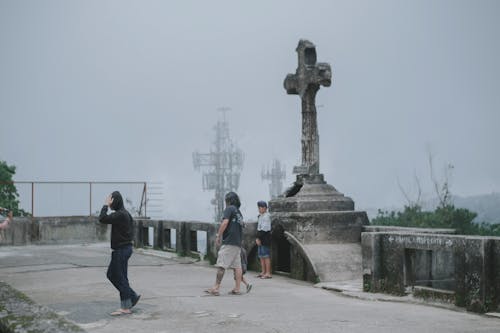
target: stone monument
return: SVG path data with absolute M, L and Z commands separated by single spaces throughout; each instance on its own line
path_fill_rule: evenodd
M 298 67 L 295 74 L 288 74 L 284 82 L 284 86 L 288 94 L 296 94 L 300 96 L 302 104 L 302 165 L 294 167 L 294 173 L 297 174 L 295 184 L 284 193 L 283 198 L 273 201 L 273 212 L 284 211 L 308 211 L 331 210 L 335 211 L 354 210 L 354 202 L 350 199 L 325 182 L 324 177 L 319 171 L 319 138 L 317 122 L 317 114 L 315 102 L 316 94 L 322 85 L 328 88 L 331 84 L 332 74 L 330 65 L 326 63 L 316 63 L 316 52 L 314 44 L 307 40 L 300 40 L 296 50 L 298 54 Z
M 272 248 L 273 268 L 278 271 L 283 271 L 295 278 L 313 281 L 341 281 L 361 279 L 361 248 L 360 243 L 362 226 L 368 223 L 367 213 L 354 211 L 354 203 L 352 199 L 345 196 L 324 180 L 324 176 L 320 172 L 319 139 L 315 98 L 320 86 L 331 86 L 332 74 L 330 65 L 326 63 L 317 63 L 316 49 L 314 44 L 307 40 L 300 40 L 296 50 L 298 54 L 298 66 L 295 74 L 288 74 L 284 82 L 284 86 L 288 94 L 300 95 L 302 107 L 302 163 L 294 168 L 296 179 L 293 185 L 281 196 L 270 201 L 270 209 L 273 226 L 273 244 Z

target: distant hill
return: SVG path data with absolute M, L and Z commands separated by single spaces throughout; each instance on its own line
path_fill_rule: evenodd
M 500 193 L 493 192 L 495 193 L 463 197 L 461 196 L 452 196 L 453 204 L 458 208 L 464 208 L 477 213 L 477 216 L 473 222 L 479 223 L 484 222 L 492 224 L 500 223 Z M 438 199 L 433 199 L 422 204 L 424 210 L 434 210 L 438 204 Z M 370 208 L 365 208 L 366 211 L 370 219 L 375 218 L 377 215 L 378 209 Z M 392 207 L 380 209 L 384 211 L 401 211 L 403 208 Z
M 490 194 L 479 195 L 473 196 L 463 197 L 457 196 L 453 196 L 453 200 L 455 207 L 464 208 L 477 213 L 478 215 L 474 221 L 475 222 L 500 223 L 500 193 L 492 193 Z
M 492 224 L 500 223 L 500 193 L 493 192 L 493 193 L 465 197 L 452 195 L 452 201 L 455 207 L 460 208 L 464 208 L 476 213 L 477 215 L 473 222 L 479 223 L 484 222 Z M 437 198 L 423 204 L 424 210 L 434 210 L 438 204 Z

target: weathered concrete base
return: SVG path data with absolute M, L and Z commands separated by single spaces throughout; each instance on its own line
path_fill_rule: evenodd
M 361 211 L 354 211 L 354 201 L 338 191 L 332 186 L 326 183 L 323 174 L 299 174 L 293 186 L 288 189 L 283 196 L 270 201 L 269 205 L 272 217 L 273 233 L 273 245 L 272 255 L 274 270 L 289 272 L 291 277 L 314 282 L 342 281 L 355 279 L 361 277 L 361 251 L 360 244 L 362 228 L 369 223 L 366 213 Z
M 282 212 L 303 212 L 326 211 L 354 211 L 354 204 L 353 200 L 338 191 L 331 185 L 325 182 L 322 174 L 312 176 L 308 175 L 298 175 L 296 181 L 283 197 L 279 197 L 270 201 L 270 209 L 273 213 Z
M 24 294 L 14 289 L 7 284 L 0 281 L 0 332 L 5 333 L 28 332 L 38 333 L 49 332 L 53 333 L 78 332 L 85 332 L 81 328 L 63 318 L 47 308 L 39 305 L 35 303 Z
M 342 281 L 360 278 L 361 274 L 361 253 L 360 238 L 362 227 L 369 222 L 365 212 L 347 211 L 320 211 L 318 212 L 292 212 L 288 213 L 282 212 L 272 213 L 273 233 L 273 263 L 275 270 L 290 272 L 290 277 L 313 282 Z
M 284 233 L 291 246 L 290 275 L 292 278 L 315 282 L 332 282 L 351 281 L 360 278 L 362 265 L 361 248 L 360 243 L 346 243 L 330 244 L 326 243 L 314 244 L 303 244 L 290 233 L 285 231 Z
M 307 244 L 311 243 L 316 244 L 326 243 L 330 244 L 337 243 L 359 243 L 361 239 L 361 234 L 363 226 L 368 224 L 368 218 L 365 212 L 359 211 L 319 211 L 315 212 L 271 212 L 273 228 L 278 229 L 282 229 L 289 232 L 293 235 L 303 244 Z
M 436 289 L 442 289 L 454 292 L 454 304 L 465 308 L 469 311 L 478 312 L 498 311 L 500 303 L 500 238 L 496 237 L 463 236 L 443 234 L 415 233 L 402 230 L 398 232 L 366 232 L 362 234 L 363 278 L 364 291 L 383 292 L 399 295 L 404 295 L 408 287 L 419 285 Z

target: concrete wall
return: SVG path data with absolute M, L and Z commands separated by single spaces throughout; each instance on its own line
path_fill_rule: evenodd
M 455 293 L 455 304 L 476 312 L 494 311 L 498 308 L 500 297 L 500 237 L 480 237 L 439 234 L 403 232 L 363 232 L 362 237 L 363 279 L 364 290 L 374 292 L 385 292 L 400 295 L 405 294 L 407 287 L 418 285 L 415 280 L 428 278 L 438 282 L 430 286 L 437 289 L 452 289 Z
M 110 238 L 109 234 L 111 228 L 105 225 L 99 223 L 97 217 L 55 217 L 51 218 L 35 218 L 32 230 L 34 235 L 37 234 L 37 244 L 66 244 L 86 242 L 93 242 L 106 241 Z
M 71 217 L 46 217 L 24 218 L 14 218 L 8 229 L 2 231 L 2 241 L 0 241 L 0 245 L 15 245 L 46 244 L 69 244 L 87 242 L 92 242 L 109 241 L 109 231 L 107 225 L 102 225 L 98 222 L 97 217 L 81 216 L 73 216 Z
M 26 245 L 35 244 L 39 245 L 56 244 L 72 244 L 76 243 L 109 241 L 111 228 L 98 222 L 98 218 L 93 216 L 74 216 L 72 217 L 46 217 L 24 218 L 14 218 L 8 229 L 0 231 L 2 235 L 1 245 Z M 148 245 L 148 228 L 152 227 L 154 231 L 154 243 L 156 248 L 166 250 L 170 249 L 182 255 L 190 255 L 196 251 L 197 242 L 196 231 L 207 231 L 207 247 L 206 252 L 209 260 L 215 262 L 217 251 L 215 244 L 215 237 L 220 225 L 211 222 L 134 219 L 134 238 L 136 247 L 142 247 Z M 247 222 L 244 231 L 244 245 L 248 254 L 255 254 L 256 222 Z M 169 231 L 176 230 L 176 243 L 175 250 L 171 248 Z
M 206 251 L 207 259 L 214 264 L 217 256 L 217 250 L 215 244 L 215 238 L 220 225 L 212 222 L 186 221 L 158 220 L 142 219 L 135 219 L 135 243 L 137 247 L 142 247 L 147 245 L 146 241 L 147 239 L 148 228 L 153 228 L 154 240 L 154 247 L 164 250 L 172 249 L 180 255 L 188 255 L 195 254 L 197 242 L 196 231 L 205 231 L 207 234 L 207 247 Z M 254 252 L 256 231 L 257 222 L 247 222 L 243 234 L 243 245 L 249 255 Z M 175 249 L 172 248 L 169 240 L 171 231 L 175 229 L 176 237 Z
M 8 228 L 4 230 L 0 230 L 0 245 L 24 245 L 31 244 L 32 240 L 32 223 L 31 219 L 23 218 L 17 218 L 16 216 L 10 224 Z

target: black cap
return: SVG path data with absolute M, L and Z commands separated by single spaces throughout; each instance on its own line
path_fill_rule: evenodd
M 266 202 L 261 200 L 262 201 L 258 201 L 257 204 L 258 207 L 263 207 L 267 208 L 268 207 Z

